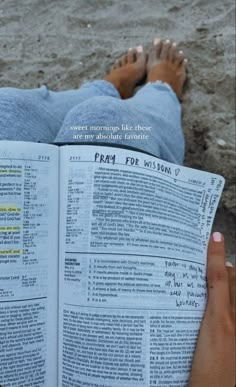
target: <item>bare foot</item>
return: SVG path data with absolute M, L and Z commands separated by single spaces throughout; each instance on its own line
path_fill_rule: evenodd
M 169 84 L 179 99 L 181 99 L 183 88 L 184 83 L 186 79 L 186 69 L 187 61 L 184 57 L 183 51 L 178 51 L 175 43 L 171 43 L 169 39 L 163 42 L 159 39 L 154 39 L 153 46 L 149 53 L 147 65 L 147 74 L 148 72 L 147 82 L 154 82 L 158 80 Z
M 133 94 L 135 86 L 142 80 L 146 73 L 146 54 L 145 54 L 142 46 L 137 46 L 137 49 L 129 49 L 126 55 L 122 56 L 114 65 L 111 70 L 111 72 L 103 79 L 113 84 L 123 99 L 130 98 Z

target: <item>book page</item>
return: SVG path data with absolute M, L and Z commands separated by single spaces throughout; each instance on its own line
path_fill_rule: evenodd
M 0 148 L 0 349 L 0 385 L 6 387 L 27 386 L 48 387 L 57 387 L 57 314 L 58 238 L 58 182 L 59 151 L 57 147 L 49 145 L 18 142 L 0 141 Z
M 206 302 L 206 284 L 205 277 L 207 245 L 214 216 L 225 180 L 220 176 L 175 165 L 144 154 L 122 149 L 94 146 L 68 146 L 60 149 L 61 174 L 60 179 L 60 256 L 59 285 L 60 291 L 59 322 L 59 387 L 82 386 L 96 387 L 145 386 L 186 386 L 196 339 Z

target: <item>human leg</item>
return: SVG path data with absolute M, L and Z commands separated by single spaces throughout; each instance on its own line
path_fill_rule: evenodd
M 118 99 L 128 97 L 128 89 L 131 94 L 135 86 L 145 73 L 146 69 L 146 59 L 144 53 L 136 53 L 136 50 L 132 50 L 121 58 L 122 63 L 127 62 L 126 74 L 123 72 L 120 74 L 119 63 L 115 63 L 114 72 L 121 75 L 120 77 L 115 77 L 111 74 L 104 79 L 85 83 L 77 90 L 73 90 L 58 92 L 49 91 L 45 86 L 38 89 L 30 90 L 22 90 L 11 88 L 4 88 L 0 89 L 0 139 L 31 141 L 42 142 L 52 142 L 55 138 L 61 126 L 66 114 L 75 106 L 78 105 L 91 98 L 104 96 Z M 119 84 L 114 87 L 110 80 L 119 80 Z M 129 75 L 131 70 L 134 75 L 131 81 Z M 126 93 L 124 97 L 123 91 Z
M 181 106 L 175 94 L 168 84 L 157 81 L 158 82 L 149 83 L 139 90 L 133 98 L 126 101 L 131 110 L 135 109 L 142 113 L 143 116 L 146 117 L 146 125 L 150 126 L 151 130 L 149 136 L 149 142 L 145 141 L 144 147 L 149 149 L 150 153 L 155 154 L 155 146 L 159 151 L 159 157 L 165 160 L 178 164 L 182 164 L 184 157 L 184 138 L 181 123 Z
M 82 85 L 80 89 L 58 92 L 49 91 L 45 86 L 38 89 L 28 90 L 24 90 L 12 88 L 0 88 L 0 140 L 15 140 L 39 142 L 52 142 L 55 138 L 61 126 L 65 116 L 72 107 L 92 97 L 106 95 L 112 98 L 120 98 L 118 91 L 108 82 L 102 80 L 87 83 Z
M 106 97 L 93 98 L 74 107 L 66 116 L 61 129 L 56 139 L 57 142 L 84 142 L 108 144 L 118 144 L 122 146 L 127 146 L 147 152 L 162 158 L 168 161 L 181 164 L 183 162 L 184 146 L 184 140 L 181 125 L 181 111 L 179 102 L 176 95 L 180 96 L 185 76 L 185 70 L 182 59 L 177 58 L 177 53 L 176 48 L 169 47 L 169 43 L 161 44 L 159 43 L 154 46 L 155 59 L 151 54 L 148 62 L 150 67 L 149 69 L 150 83 L 141 89 L 134 97 L 123 100 L 116 99 L 116 100 Z M 82 126 L 89 128 L 88 133 L 90 137 L 83 136 L 83 132 L 78 129 Z M 110 127 L 111 129 L 101 133 L 94 128 L 103 128 Z M 113 85 L 116 88 L 119 80 L 108 79 Z M 71 129 L 76 127 L 78 128 L 75 136 Z M 178 61 L 178 70 L 176 75 L 176 61 Z M 166 62 L 163 69 L 162 62 Z M 159 79 L 162 82 L 153 82 Z M 169 59 L 171 59 L 171 65 L 169 65 Z M 161 63 L 161 68 L 157 69 Z M 80 134 L 84 138 L 79 138 Z M 171 49 L 171 58 L 169 58 L 170 54 Z
M 186 67 L 187 61 L 184 57 L 183 52 L 177 50 L 176 43 L 171 43 L 168 39 L 164 43 L 159 39 L 154 39 L 153 46 L 149 53 L 147 65 L 147 83 L 133 98 L 128 101 L 129 104 L 139 108 L 147 118 L 153 121 L 151 137 L 151 144 L 159 143 L 160 153 L 160 157 L 168 161 L 182 164 L 184 156 L 184 138 L 181 126 L 181 106 L 179 102 L 182 96 L 183 86 L 186 79 Z

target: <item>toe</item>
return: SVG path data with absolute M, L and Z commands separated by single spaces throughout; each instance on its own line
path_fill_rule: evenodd
M 174 61 L 177 66 L 181 66 L 184 60 L 184 54 L 182 50 L 181 50 L 177 53 L 176 58 Z
M 122 66 L 121 59 L 121 58 L 117 60 L 115 64 L 116 66 L 116 68 L 118 68 Z
M 123 55 L 120 60 L 121 64 L 121 66 L 125 66 L 127 63 L 127 55 Z
M 182 64 L 185 69 L 186 70 L 188 62 L 188 59 L 184 58 L 186 59 L 184 59 Z
M 155 63 L 155 62 L 157 58 L 156 48 L 154 45 L 150 50 L 148 54 L 148 62 L 151 64 Z
M 160 57 L 160 56 L 162 49 L 163 44 L 161 40 L 162 39 L 156 38 L 155 38 L 153 42 L 153 50 L 152 48 L 150 55 L 152 52 L 152 50 L 155 57 L 152 59 L 159 59 Z
M 136 50 L 138 54 L 142 54 L 144 51 L 143 46 L 142 45 L 138 45 L 136 48 Z
M 112 67 L 112 70 L 114 70 L 118 68 L 119 66 L 119 60 L 117 60 Z
M 170 48 L 169 53 L 169 60 L 172 62 L 174 62 L 175 59 L 177 54 L 177 44 L 174 42 L 173 42 Z
M 139 45 L 141 46 L 137 46 L 136 49 L 136 61 L 144 65 L 146 62 L 146 54 L 144 50 L 143 46 Z
M 142 45 L 140 45 L 136 47 L 136 52 L 137 60 L 144 55 L 144 50 Z
M 174 42 L 170 40 L 170 42 L 171 43 L 167 44 L 166 59 L 170 61 L 171 61 L 172 54 L 173 48 L 172 50 Z
M 149 51 L 148 56 L 148 63 L 149 65 L 153 65 L 160 57 L 160 55 L 162 47 L 162 42 L 159 38 L 155 38 L 153 41 L 153 43 L 152 47 Z
M 169 51 L 171 46 L 171 44 L 170 40 L 167 40 L 163 43 L 162 48 L 160 55 L 160 57 L 163 61 L 164 60 L 168 59 L 169 55 Z
M 134 50 L 131 48 L 129 48 L 127 56 L 127 63 L 130 64 L 134 63 Z

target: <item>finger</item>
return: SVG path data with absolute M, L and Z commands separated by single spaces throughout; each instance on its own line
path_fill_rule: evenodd
M 224 239 L 222 234 L 216 232 L 211 235 L 208 247 L 207 260 L 207 277 L 208 299 L 208 306 L 214 314 L 222 314 L 226 310 L 230 310 L 230 300 L 229 283 L 229 279 L 227 271 L 225 264 L 225 254 Z
M 234 314 L 236 314 L 236 269 L 232 267 L 228 266 L 227 267 L 227 263 L 226 263 L 227 273 L 228 271 L 229 283 L 230 300 L 232 311 L 233 309 Z

